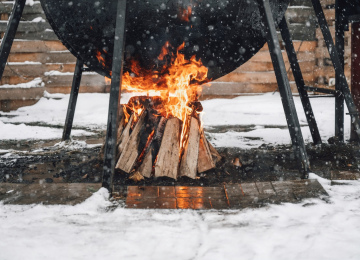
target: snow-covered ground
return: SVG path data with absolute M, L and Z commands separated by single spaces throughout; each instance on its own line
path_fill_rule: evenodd
M 269 259 L 279 260 L 360 259 L 360 181 L 342 182 L 347 185 L 330 186 L 330 181 L 319 179 L 331 197 L 327 200 L 313 199 L 297 204 L 271 205 L 260 209 L 213 211 L 173 210 L 147 210 L 125 209 L 120 205 L 113 211 L 106 210 L 112 204 L 107 199 L 107 191 L 102 189 L 83 203 L 75 206 L 54 206 L 34 205 L 28 206 L 0 205 L 0 260 L 81 259 L 166 259 L 178 260 L 195 259 L 218 260 L 225 259 L 229 260 L 248 259 L 264 260 Z M 316 178 L 315 174 L 310 177 Z
M 256 147 L 264 143 L 271 144 L 290 144 L 290 139 L 279 93 L 267 93 L 269 94 L 243 96 L 232 99 L 215 99 L 202 102 L 204 109 L 203 119 L 205 128 L 210 129 L 215 126 L 252 126 L 248 132 L 241 132 L 233 129 L 224 133 L 209 133 L 210 140 L 216 146 L 251 148 Z M 26 125 L 30 123 L 39 123 L 56 126 L 60 126 L 64 124 L 69 95 L 55 94 L 46 94 L 38 103 L 32 106 L 22 108 L 3 115 L 11 115 L 15 117 L 0 117 L 0 125 L 1 139 L 46 139 L 61 138 L 62 130 L 47 127 Z M 92 130 L 106 129 L 109 94 L 80 94 L 78 100 L 74 122 L 74 126 Z M 315 98 L 311 101 L 323 141 L 334 135 L 334 98 Z M 306 142 L 311 142 L 311 136 L 301 104 L 299 97 L 294 97 L 303 135 Z M 346 116 L 345 127 L 346 138 L 349 137 L 350 116 Z M 72 135 L 92 135 L 87 131 L 75 130 Z M 126 93 L 122 99 L 122 103 L 126 103 L 131 95 Z M 18 135 L 17 128 L 19 132 L 35 133 L 28 135 Z M 14 123 L 25 123 L 16 127 Z M 254 141 L 254 137 L 260 138 Z
M 113 210 L 108 210 L 112 203 L 108 199 L 107 191 L 102 189 L 82 204 L 74 206 L 48 206 L 40 205 L 20 206 L 0 204 L 0 260 L 35 259 L 173 259 L 260 259 L 290 260 L 295 259 L 360 259 L 360 181 L 344 181 L 342 185 L 331 186 L 328 180 L 319 179 L 330 196 L 327 200 L 310 199 L 298 204 L 271 205 L 260 209 L 248 209 L 240 211 L 142 210 L 125 209 L 120 204 Z M 204 109 L 204 123 L 206 128 L 225 126 L 252 126 L 249 132 L 230 131 L 223 133 L 209 133 L 213 143 L 217 146 L 255 147 L 263 143 L 274 144 L 289 144 L 290 140 L 279 94 L 244 96 L 231 99 L 215 99 L 202 102 Z M 64 123 L 69 95 L 47 95 L 36 104 L 3 114 L 14 117 L 0 116 L 0 127 L 1 139 L 40 139 L 61 138 L 61 129 L 41 126 L 33 126 L 34 124 L 60 126 Z M 108 100 L 108 94 L 80 94 L 75 115 L 74 126 L 88 129 L 73 131 L 74 135 L 91 135 L 92 131 L 106 128 Z M 334 127 L 334 100 L 330 98 L 311 99 L 323 141 L 332 136 Z M 305 140 L 311 140 L 299 99 L 295 97 L 296 104 Z M 347 115 L 345 133 L 349 137 L 349 119 Z M 126 102 L 130 95 L 124 95 L 122 102 Z M 257 137 L 261 139 L 250 141 L 247 137 Z M 318 178 L 312 173 L 311 178 Z

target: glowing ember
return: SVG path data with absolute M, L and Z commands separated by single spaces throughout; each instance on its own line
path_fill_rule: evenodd
M 179 12 L 179 16 L 180 20 L 185 21 L 183 22 L 188 22 L 190 21 L 191 13 L 192 15 L 192 10 L 191 6 L 188 6 L 186 9 L 180 8 Z

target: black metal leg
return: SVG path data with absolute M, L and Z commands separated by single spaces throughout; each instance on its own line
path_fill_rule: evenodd
M 285 16 L 279 25 L 279 27 L 285 46 L 290 65 L 294 76 L 297 87 L 307 120 L 310 130 L 314 144 L 322 144 L 321 137 L 319 131 L 308 95 L 303 77 L 297 57 L 296 52 L 294 48 L 292 40 L 287 24 Z
M 71 132 L 72 128 L 76 105 L 82 75 L 83 65 L 83 61 L 79 59 L 78 59 L 76 63 L 72 85 L 68 107 L 67 112 L 66 118 L 64 126 L 62 140 L 65 141 L 70 139 Z
M 336 20 L 335 27 L 335 42 L 341 65 L 343 71 L 344 69 L 344 29 L 345 25 L 344 20 L 344 16 L 342 11 L 345 7 L 344 4 L 344 0 L 336 0 L 336 17 L 335 22 Z M 339 141 L 343 142 L 344 140 L 344 95 L 336 95 L 335 98 L 335 135 Z M 335 75 L 335 90 L 341 90 L 341 81 L 338 75 Z
M 342 64 L 340 60 L 338 52 L 336 47 L 334 44 L 328 25 L 319 0 L 312 0 L 313 7 L 316 15 L 326 44 L 335 70 L 335 73 L 339 83 L 338 85 L 342 93 L 350 115 L 352 120 L 353 126 L 359 138 L 360 136 L 360 125 L 359 112 L 358 112 L 351 94 L 350 89 L 345 76 Z
M 16 0 L 10 17 L 6 31 L 1 43 L 0 52 L 0 78 L 1 80 L 6 64 L 12 45 L 19 24 L 23 11 L 26 0 Z
M 113 57 L 111 83 L 109 107 L 107 128 L 104 157 L 104 164 L 102 186 L 106 188 L 111 192 L 112 190 L 113 179 L 115 168 L 116 151 L 118 120 L 120 97 L 121 99 L 121 89 L 123 65 L 124 49 L 125 39 L 126 9 L 127 5 L 126 0 L 118 0 L 117 15 L 115 33 Z
M 308 178 L 308 174 L 310 171 L 310 165 L 307 154 L 297 114 L 288 79 L 284 61 L 281 52 L 280 46 L 277 35 L 274 20 L 271 11 L 269 0 L 258 0 L 258 4 L 261 17 L 262 17 L 267 40 L 277 80 L 285 113 L 290 134 L 296 157 L 299 163 L 299 168 L 302 174 L 301 178 Z

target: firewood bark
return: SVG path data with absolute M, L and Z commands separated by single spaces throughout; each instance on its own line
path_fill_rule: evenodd
M 215 168 L 215 164 L 212 157 L 208 142 L 207 141 L 203 130 L 201 130 L 199 146 L 199 152 L 198 163 L 197 168 L 199 173 L 201 173 L 211 169 Z
M 221 160 L 222 158 L 220 154 L 218 152 L 212 145 L 208 140 L 207 142 L 209 146 L 212 157 L 215 164 Z
M 179 143 L 180 135 L 180 120 L 177 118 L 172 118 L 167 121 L 162 139 L 160 148 L 155 166 L 155 177 L 166 176 L 175 179 L 177 179 L 178 170 L 179 166 L 179 157 L 180 147 Z
M 153 166 L 152 153 L 151 149 L 149 150 L 148 150 L 138 170 L 136 171 L 138 172 L 143 176 L 147 178 L 150 178 L 151 176 Z
M 134 116 L 133 113 L 130 117 L 128 122 L 123 131 L 121 136 L 120 137 L 118 141 L 118 157 L 119 157 L 123 150 L 125 146 L 129 139 L 130 135 L 130 129 L 132 124 L 133 118 L 134 120 Z
M 197 119 L 191 116 L 188 135 L 188 139 L 186 143 L 184 153 L 181 160 L 180 169 L 180 176 L 186 176 L 190 178 L 195 179 L 197 174 L 197 170 L 199 150 L 200 130 L 199 123 Z
M 125 119 L 123 107 L 125 105 L 120 105 L 121 107 L 119 110 L 119 122 L 117 136 L 117 147 L 120 143 L 121 136 L 122 134 L 124 129 Z
M 127 173 L 130 173 L 139 155 L 138 146 L 139 146 L 140 138 L 140 131 L 144 123 L 145 117 L 147 113 L 145 109 L 141 114 L 129 138 L 127 143 L 125 144 L 118 161 L 116 167 L 118 169 L 120 169 Z

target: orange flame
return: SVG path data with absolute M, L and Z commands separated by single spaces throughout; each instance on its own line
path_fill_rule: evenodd
M 105 59 L 100 51 L 97 51 L 96 57 L 101 65 L 102 65 L 104 68 L 106 64 Z
M 209 81 L 207 77 L 208 69 L 204 66 L 200 60 L 196 60 L 195 56 L 191 57 L 190 60 L 186 60 L 184 54 L 179 52 L 184 49 L 185 42 L 176 51 L 176 55 L 170 56 L 170 65 L 166 65 L 159 71 L 152 72 L 144 70 L 134 61 L 130 61 L 130 66 L 131 73 L 125 72 L 122 78 L 122 89 L 132 92 L 143 92 L 156 91 L 160 96 L 163 102 L 164 110 L 163 116 L 167 118 L 172 117 L 177 117 L 183 122 L 180 145 L 183 147 L 185 143 L 189 116 L 194 112 L 189 103 L 197 100 L 201 92 L 201 84 L 205 83 Z M 163 60 L 166 55 L 169 55 L 170 44 L 167 42 L 163 48 L 158 58 L 159 60 Z M 137 108 L 131 109 L 138 115 Z
M 190 21 L 191 13 L 192 15 L 192 10 L 191 6 L 188 6 L 188 7 L 184 9 L 180 7 L 179 12 L 180 20 L 185 21 L 183 22 L 188 22 Z
M 127 66 L 131 72 L 125 72 L 122 77 L 122 89 L 128 92 L 147 93 L 148 97 L 150 92 L 156 94 L 161 101 L 161 106 L 157 108 L 160 115 L 168 118 L 173 117 L 177 117 L 183 122 L 182 127 L 180 143 L 180 148 L 183 149 L 186 142 L 190 116 L 194 113 L 199 113 L 195 108 L 190 105 L 193 102 L 198 100 L 202 89 L 201 85 L 210 81 L 207 77 L 208 69 L 202 64 L 201 60 L 196 60 L 195 55 L 190 58 L 190 60 L 185 59 L 185 55 L 181 53 L 185 46 L 185 42 L 173 53 L 170 49 L 174 48 L 166 41 L 157 59 L 166 63 L 158 70 L 154 71 L 143 69 L 134 59 L 127 62 Z M 144 108 L 140 102 L 134 101 L 124 106 L 125 122 L 126 124 L 129 120 L 132 113 L 134 118 L 131 124 L 135 124 Z M 99 51 L 97 57 L 100 63 L 105 62 Z M 107 84 L 111 84 L 111 79 L 105 78 Z

